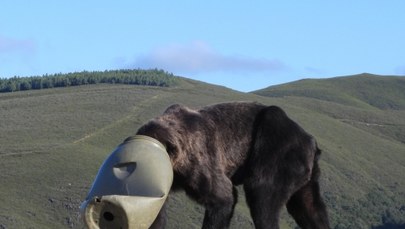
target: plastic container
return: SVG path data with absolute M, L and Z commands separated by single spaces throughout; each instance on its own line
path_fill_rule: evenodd
M 173 181 L 173 169 L 168 155 L 165 148 L 160 142 L 153 138 L 141 135 L 137 135 L 128 139 L 116 148 L 104 162 L 99 171 L 87 197 L 81 206 L 81 214 L 87 227 L 91 229 L 106 228 L 117 228 L 128 229 L 149 228 L 155 219 L 163 205 L 166 199 Z

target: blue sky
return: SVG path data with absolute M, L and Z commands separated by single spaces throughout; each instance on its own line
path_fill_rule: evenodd
M 161 68 L 178 75 L 226 86 L 241 91 L 249 91 L 304 78 L 320 78 L 356 74 L 365 72 L 387 75 L 405 75 L 405 0 L 360 0 L 254 1 L 156 1 L 128 0 L 110 1 L 78 0 L 60 1 L 2 0 L 0 7 L 0 77 L 28 76 L 79 71 L 85 70 L 92 71 L 127 68 Z

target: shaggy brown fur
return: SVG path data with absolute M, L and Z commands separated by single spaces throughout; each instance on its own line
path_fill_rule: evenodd
M 320 194 L 318 181 L 319 173 L 318 158 L 320 153 L 315 140 L 286 115 L 284 111 L 275 106 L 266 106 L 256 103 L 244 103 L 240 102 L 219 104 L 205 107 L 199 110 L 193 110 L 180 105 L 172 105 L 160 116 L 152 120 L 140 128 L 137 133 L 155 138 L 165 145 L 173 166 L 174 174 L 174 180 L 173 189 L 184 188 L 188 195 L 206 208 L 203 224 L 203 228 L 228 228 L 237 199 L 236 185 L 243 184 L 251 214 L 256 228 L 279 228 L 279 216 L 281 208 L 286 205 L 289 212 L 301 228 L 329 228 L 326 209 Z M 165 213 L 163 208 L 152 228 L 164 228 L 165 220 Z

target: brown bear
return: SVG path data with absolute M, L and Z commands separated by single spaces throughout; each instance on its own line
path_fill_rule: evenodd
M 286 205 L 288 211 L 301 228 L 329 228 L 328 218 L 326 208 L 320 194 L 319 181 L 320 170 L 318 164 L 318 159 L 321 153 L 314 138 L 302 129 L 297 123 L 290 119 L 282 109 L 276 106 L 266 106 L 258 103 L 244 102 L 234 102 L 207 106 L 197 110 L 191 109 L 181 105 L 172 105 L 160 116 L 153 119 L 138 129 L 137 134 L 149 136 L 158 140 L 165 146 L 172 163 L 174 174 L 173 189 L 183 188 L 187 195 L 205 207 L 205 214 L 202 228 L 228 228 L 232 217 L 237 198 L 237 193 L 235 186 L 243 184 L 246 198 L 255 227 L 259 229 L 268 228 L 279 228 L 279 217 L 282 207 Z M 166 220 L 166 215 L 163 207 L 151 228 L 164 228 Z

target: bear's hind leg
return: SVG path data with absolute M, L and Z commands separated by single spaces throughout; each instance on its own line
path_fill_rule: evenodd
M 318 183 L 319 171 L 318 163 L 315 161 L 311 179 L 309 182 L 296 192 L 291 197 L 287 204 L 287 208 L 288 212 L 292 215 L 298 225 L 303 229 L 326 229 L 330 228 L 329 226 L 328 217 L 325 205 L 320 194 L 319 181 Z

